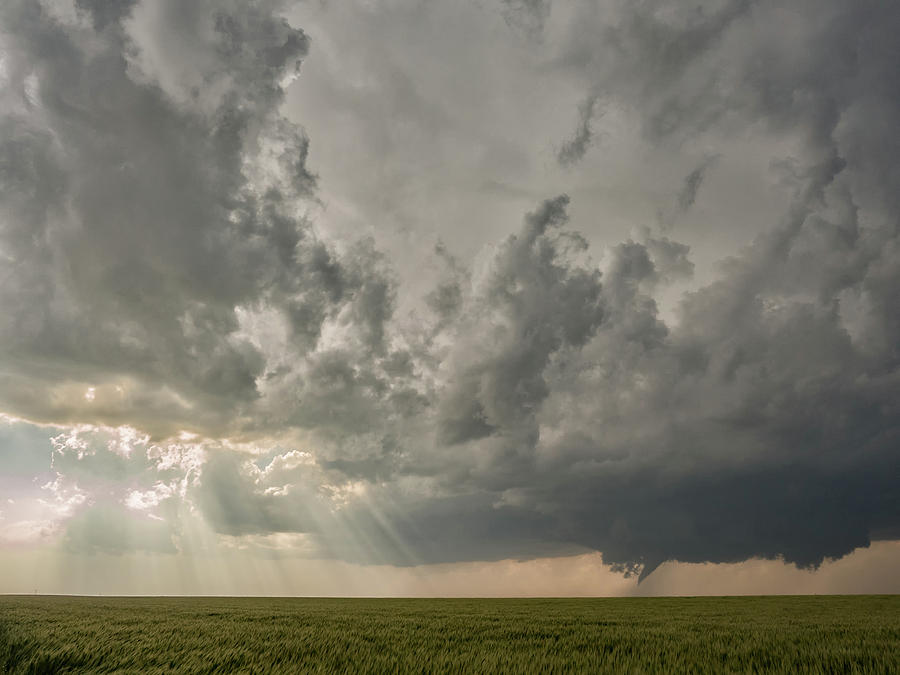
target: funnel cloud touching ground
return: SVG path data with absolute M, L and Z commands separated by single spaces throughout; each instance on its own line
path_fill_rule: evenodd
M 779 560 L 807 571 L 900 534 L 900 180 L 899 10 L 891 3 L 712 1 L 686 7 L 674 2 L 339 3 L 13 0 L 0 7 L 0 515 L 0 542 L 9 557 L 158 559 L 168 573 L 212 559 L 323 560 L 364 569 L 600 556 L 607 573 L 645 578 L 663 564 Z

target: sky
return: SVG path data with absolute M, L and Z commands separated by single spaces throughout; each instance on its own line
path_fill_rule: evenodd
M 292 595 L 658 595 L 900 592 L 900 41 L 900 5 L 884 0 L 697 0 L 346 0 L 7 0 L 0 5 L 0 593 Z

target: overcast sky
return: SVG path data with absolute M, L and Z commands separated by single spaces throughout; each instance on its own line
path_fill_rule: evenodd
M 639 0 L 258 0 L 7 0 L 0 4 L 0 592 L 442 595 L 900 592 L 900 172 L 900 5 L 882 0 Z

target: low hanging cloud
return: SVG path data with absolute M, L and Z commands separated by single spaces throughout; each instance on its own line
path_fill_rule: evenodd
M 900 531 L 900 350 L 900 266 L 896 66 L 900 11 L 885 3 L 802 2 L 789 11 L 763 0 L 705 3 L 691 11 L 670 2 L 611 3 L 599 12 L 576 2 L 568 21 L 551 22 L 550 3 L 504 3 L 505 11 L 531 15 L 542 36 L 531 38 L 549 66 L 629 113 L 647 144 L 670 145 L 758 128 L 790 140 L 790 157 L 772 157 L 772 169 L 793 196 L 784 216 L 724 262 L 716 280 L 685 293 L 669 315 L 658 306 L 670 284 L 691 279 L 691 246 L 634 224 L 641 235 L 599 249 L 569 221 L 576 202 L 554 190 L 475 259 L 460 261 L 451 242 L 436 249 L 443 275 L 432 288 L 406 288 L 394 273 L 391 259 L 370 239 L 331 241 L 316 229 L 318 178 L 308 164 L 311 139 L 281 112 L 285 90 L 314 44 L 283 17 L 279 2 L 181 3 L 12 1 L 1 8 L 3 53 L 0 99 L 0 252 L 5 266 L 0 293 L 0 411 L 53 425 L 95 424 L 57 435 L 44 491 L 54 506 L 49 529 L 62 527 L 70 551 L 189 551 L 184 519 L 198 516 L 218 535 L 240 539 L 295 532 L 308 545 L 303 554 L 402 565 L 602 551 L 605 563 L 645 576 L 666 560 L 727 562 L 776 557 L 808 568 Z M 589 92 L 579 112 L 579 126 L 556 158 L 574 176 L 592 139 L 596 99 Z M 687 174 L 674 207 L 680 215 L 692 208 L 712 159 Z M 411 315 L 397 315 L 397 298 L 422 298 Z

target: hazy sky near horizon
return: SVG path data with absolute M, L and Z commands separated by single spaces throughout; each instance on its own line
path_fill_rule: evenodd
M 435 595 L 515 595 L 900 592 L 900 49 L 900 4 L 882 1 L 658 0 L 360 0 L 338 1 L 7 0 L 0 16 L 0 592 Z

